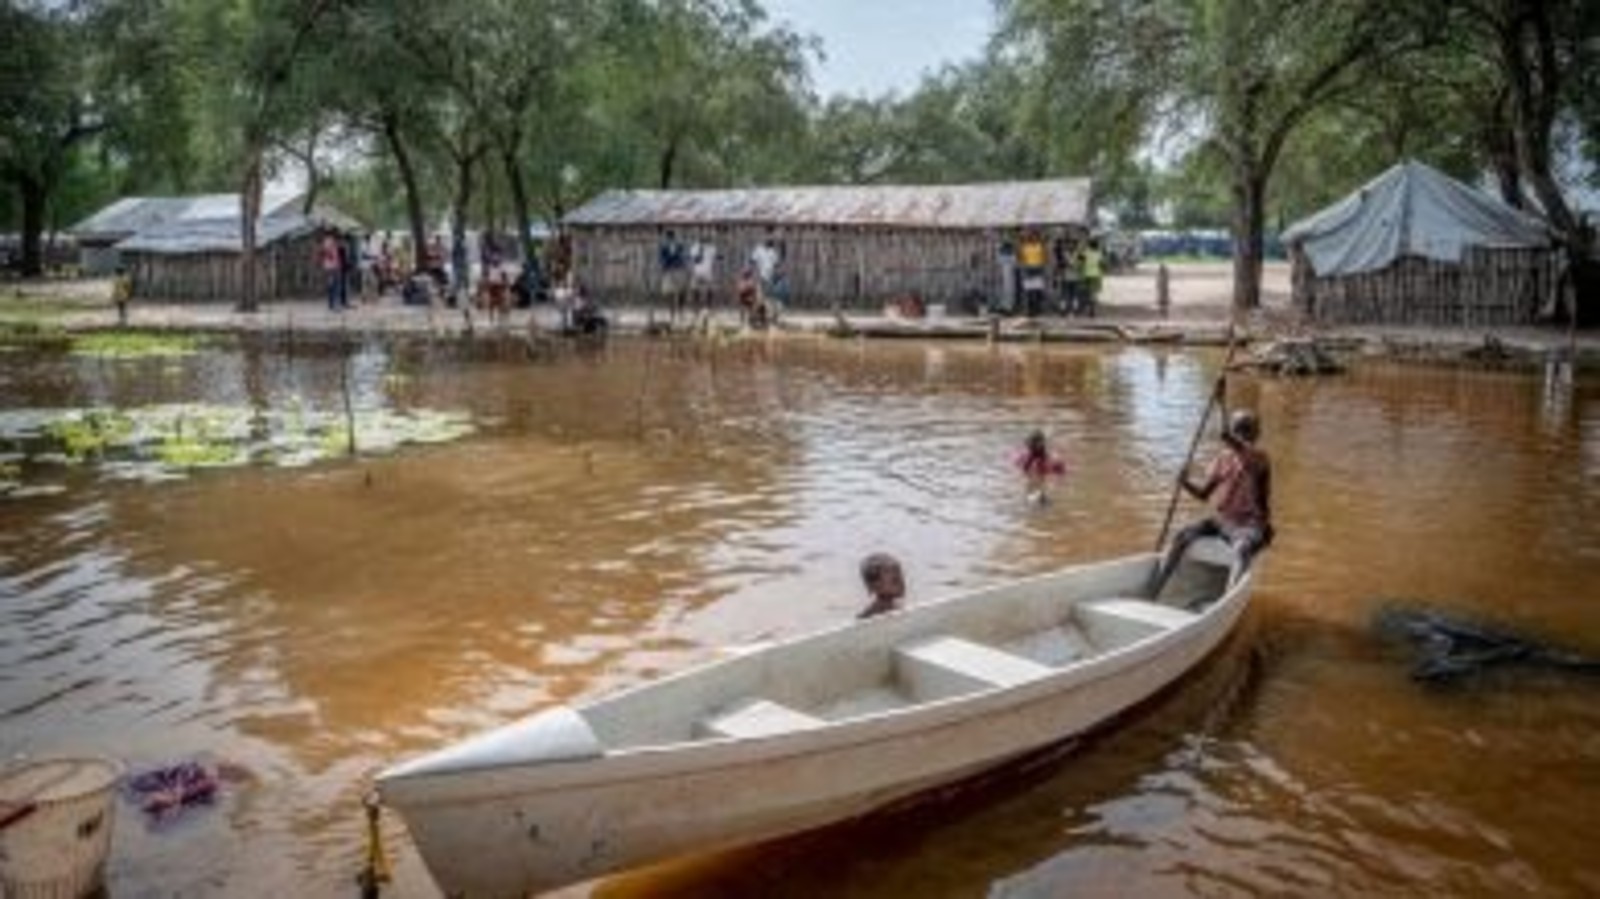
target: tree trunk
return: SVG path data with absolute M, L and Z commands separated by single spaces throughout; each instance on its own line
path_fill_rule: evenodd
M 414 262 L 420 265 L 427 247 L 427 230 L 415 170 L 407 148 L 402 138 L 397 115 L 390 113 L 383 116 L 383 129 L 402 181 L 405 194 L 408 222 L 412 237 Z
M 1509 89 L 1509 116 L 1516 151 L 1523 177 L 1536 196 L 1547 220 L 1561 234 L 1570 235 L 1577 223 L 1552 172 L 1552 138 L 1560 89 L 1560 74 L 1554 46 L 1555 37 L 1542 4 L 1531 3 L 1516 10 L 1500 31 L 1500 50 Z
M 1501 198 L 1507 204 L 1515 208 L 1522 209 L 1526 208 L 1526 200 L 1523 190 L 1520 170 L 1517 164 L 1514 148 L 1507 153 L 1505 148 L 1497 147 L 1491 151 L 1490 158 Z
M 1575 327 L 1587 329 L 1600 327 L 1600 259 L 1587 254 L 1587 248 L 1580 249 L 1569 243 L 1572 262 L 1571 272 L 1573 295 Z
M 522 253 L 521 258 L 525 261 L 533 258 L 534 252 L 533 242 L 531 238 L 531 219 L 528 194 L 520 162 L 514 149 L 508 149 L 502 145 L 501 152 L 503 165 L 511 189 L 514 208 L 514 220 L 517 230 L 517 243 Z
M 1496 180 L 1502 200 L 1517 209 L 1526 209 L 1527 199 L 1524 192 L 1518 158 L 1517 142 L 1508 107 L 1510 100 L 1508 90 L 1500 90 L 1492 103 L 1487 106 L 1483 120 L 1485 124 L 1481 133 L 1482 144 Z
M 455 279 L 458 287 L 464 289 L 469 282 L 468 273 L 470 266 L 466 244 L 466 221 L 473 188 L 472 173 L 475 156 L 456 156 L 457 177 L 451 216 L 452 240 L 452 260 L 455 267 Z
M 262 153 L 258 144 L 249 148 L 241 195 L 241 260 L 241 296 L 237 307 L 240 312 L 253 313 L 259 309 L 256 275 L 257 225 L 262 199 L 263 184 Z
M 675 163 L 678 151 L 678 139 L 675 137 L 670 139 L 663 150 L 659 159 L 659 188 L 663 190 L 670 189 L 674 172 Z
M 1233 186 L 1234 211 L 1232 230 L 1234 245 L 1234 281 L 1233 306 L 1235 314 L 1245 313 L 1261 306 L 1261 281 L 1263 258 L 1265 175 L 1253 162 L 1235 161 L 1234 165 Z
M 18 179 L 17 185 L 22 201 L 22 274 L 29 277 L 41 275 L 44 270 L 42 244 L 42 236 L 49 191 L 47 186 L 42 180 L 29 177 Z
M 307 170 L 307 187 L 303 203 L 303 214 L 310 216 L 314 213 L 317 199 L 321 185 L 321 180 L 314 165 L 308 165 Z

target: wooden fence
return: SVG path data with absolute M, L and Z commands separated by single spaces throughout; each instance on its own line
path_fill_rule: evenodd
M 1486 327 L 1529 324 L 1548 314 L 1562 285 L 1560 253 L 1552 250 L 1468 248 L 1459 264 L 1406 256 L 1380 271 L 1340 277 L 1317 277 L 1302 249 L 1292 248 L 1294 304 L 1310 319 L 1328 324 L 1388 324 Z
M 876 309 L 889 300 L 914 292 L 927 303 L 943 303 L 954 311 L 972 296 L 990 298 L 1001 294 L 1003 277 L 998 252 L 1001 241 L 1009 236 L 1015 246 L 1018 236 L 995 231 L 841 226 L 790 228 L 772 231 L 761 225 L 674 226 L 675 237 L 687 246 L 704 242 L 718 247 L 714 281 L 719 298 L 731 296 L 737 278 L 754 248 L 770 236 L 778 242 L 784 254 L 783 271 L 788 283 L 791 309 Z M 575 272 L 588 291 L 603 302 L 634 302 L 657 296 L 660 278 L 658 251 L 662 230 L 655 226 L 600 227 L 571 225 Z M 1077 226 L 1039 229 L 1051 243 L 1058 235 L 1084 241 L 1088 233 Z
M 238 301 L 242 295 L 242 254 L 230 252 L 213 252 L 177 254 L 130 251 L 123 253 L 122 261 L 133 281 L 133 296 L 137 299 L 152 299 L 168 301 Z M 325 280 L 316 258 L 317 238 L 313 235 L 283 241 L 258 249 L 255 260 L 258 296 L 264 300 L 301 299 L 320 297 L 325 293 Z

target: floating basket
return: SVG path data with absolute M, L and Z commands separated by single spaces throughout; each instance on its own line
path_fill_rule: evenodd
M 4 899 L 77 899 L 101 889 L 112 836 L 115 790 L 121 771 L 119 764 L 101 758 L 65 758 L 33 761 L 0 772 L 0 821 L 11 820 L 0 829 L 0 896 Z

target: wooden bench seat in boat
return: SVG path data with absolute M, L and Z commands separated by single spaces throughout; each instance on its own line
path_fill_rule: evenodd
M 1006 652 L 1052 667 L 1059 668 L 1093 655 L 1094 650 L 1080 630 L 1070 622 L 1065 622 L 1062 626 L 1052 627 L 1022 636 L 1002 644 L 999 648 Z
M 1129 644 L 1161 632 L 1177 628 L 1192 622 L 1198 616 L 1194 612 L 1142 599 L 1130 598 L 1114 598 L 1081 602 L 1076 605 L 1074 613 L 1091 642 L 1100 648 L 1110 649 Z
M 932 701 L 990 688 L 1014 686 L 1052 674 L 1055 669 L 1015 654 L 953 636 L 941 635 L 896 647 L 894 654 L 895 669 L 902 684 L 916 701 Z
M 766 699 L 756 698 L 734 704 L 717 715 L 698 722 L 697 729 L 702 736 L 737 738 L 753 738 L 771 736 L 823 726 L 826 722 L 819 718 Z

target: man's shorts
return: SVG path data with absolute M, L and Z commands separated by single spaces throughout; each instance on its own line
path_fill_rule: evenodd
M 680 269 L 669 269 L 662 272 L 659 288 L 660 294 L 664 296 L 673 296 L 683 292 L 687 281 L 687 271 Z

